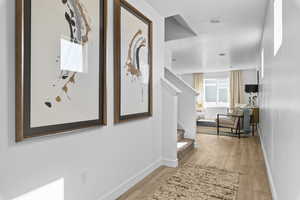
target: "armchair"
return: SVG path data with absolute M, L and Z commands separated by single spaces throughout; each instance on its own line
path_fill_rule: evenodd
M 235 129 L 235 133 L 240 139 L 242 125 L 243 123 L 243 115 L 244 114 L 240 113 L 232 114 L 217 114 L 217 120 L 216 118 L 217 126 L 217 133 L 219 136 L 220 132 L 220 128 L 230 128 L 231 130 L 231 132 L 232 134 Z

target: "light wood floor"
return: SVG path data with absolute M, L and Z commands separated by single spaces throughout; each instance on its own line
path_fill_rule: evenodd
M 259 139 L 258 137 L 244 138 L 241 139 L 229 137 L 220 137 L 212 135 L 208 135 L 198 134 L 197 139 L 198 148 L 191 152 L 181 164 L 185 162 L 194 162 L 203 166 L 211 166 L 232 171 L 241 172 L 238 196 L 237 200 L 272 200 L 271 196 L 262 152 Z M 143 196 L 155 190 L 157 181 L 167 177 L 174 173 L 176 169 L 161 167 L 146 178 L 125 194 L 121 196 L 118 200 L 141 200 Z

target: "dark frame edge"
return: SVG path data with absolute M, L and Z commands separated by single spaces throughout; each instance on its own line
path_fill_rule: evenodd
M 120 67 L 119 69 L 120 63 L 120 42 L 119 42 L 121 37 L 120 32 L 120 19 L 121 5 L 121 1 L 119 0 L 114 0 L 114 122 L 115 124 L 120 123 Z
M 15 70 L 16 68 L 15 75 L 15 91 L 16 89 L 15 98 L 15 113 L 16 133 L 15 140 L 16 142 L 20 142 L 24 140 L 24 125 L 23 127 L 24 121 L 24 97 L 23 90 L 24 92 L 23 81 L 23 66 L 22 68 L 23 60 L 23 34 L 22 36 L 23 31 L 22 31 L 24 24 L 24 0 L 15 0 L 15 10 L 16 8 L 15 15 L 15 31 L 16 35 L 15 36 L 16 43 L 15 45 L 16 49 L 15 51 L 16 61 L 15 66 L 16 64 Z
M 149 55 L 150 57 L 150 69 L 149 86 L 149 91 L 150 89 L 149 94 L 150 92 L 149 101 L 149 111 L 150 116 L 153 116 L 153 23 L 151 20 L 149 24 L 150 33 L 149 37 L 150 41 L 149 42 L 151 45 L 151 54 Z
M 115 41 L 114 48 L 115 46 L 114 55 L 115 59 L 114 60 L 114 90 L 115 98 L 114 96 L 115 101 L 114 122 L 116 124 L 136 120 L 148 118 L 153 116 L 153 22 L 137 9 L 125 0 L 114 0 L 114 14 L 115 18 L 114 23 L 114 43 Z M 120 97 L 121 89 L 121 83 L 120 78 L 121 80 L 120 69 L 120 63 L 121 51 L 120 53 L 121 45 L 121 34 L 120 30 L 121 24 L 121 15 L 120 17 L 122 5 L 130 12 L 138 18 L 147 22 L 149 26 L 149 36 L 148 34 L 150 47 L 149 62 L 150 67 L 149 82 L 149 101 L 148 112 L 144 113 L 140 113 L 121 116 L 121 104 L 120 106 L 121 101 Z
M 108 21 L 107 23 L 108 17 L 108 0 L 103 0 L 104 17 L 103 22 L 104 30 L 103 35 L 104 39 L 103 43 L 104 47 L 103 60 L 103 71 L 102 80 L 103 88 L 102 111 L 102 120 L 101 124 L 102 126 L 106 126 L 107 124 L 107 31 L 108 31 L 107 27 Z

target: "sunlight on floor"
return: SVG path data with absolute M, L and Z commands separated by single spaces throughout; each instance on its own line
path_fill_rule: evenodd
M 14 199 L 12 200 L 64 200 L 64 179 L 62 178 L 58 180 L 46 185 L 32 191 Z

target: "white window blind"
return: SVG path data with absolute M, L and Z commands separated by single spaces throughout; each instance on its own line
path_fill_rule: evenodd
M 229 101 L 229 79 L 204 79 L 204 99 L 205 105 L 206 107 L 217 106 L 223 106 L 228 107 Z

